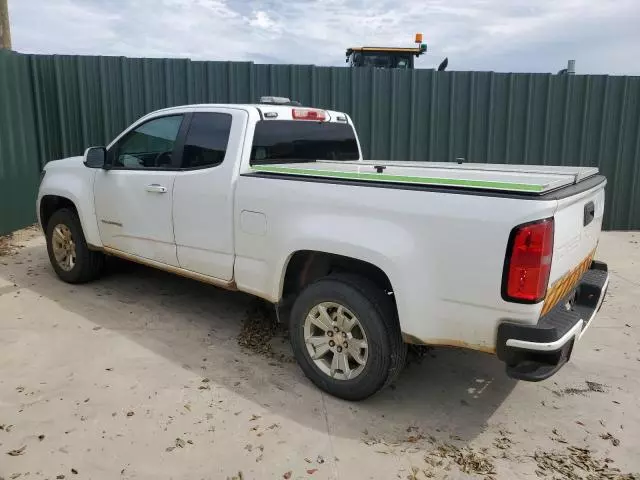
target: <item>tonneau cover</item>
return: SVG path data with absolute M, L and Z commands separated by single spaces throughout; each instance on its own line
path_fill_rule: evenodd
M 331 161 L 319 160 L 314 162 L 269 164 L 252 166 L 253 171 L 283 175 L 306 176 L 352 180 L 424 185 L 431 186 L 483 189 L 539 195 L 577 183 L 598 173 L 598 169 L 594 167 L 577 167 L 483 164 L 468 164 L 423 162 L 369 161 Z

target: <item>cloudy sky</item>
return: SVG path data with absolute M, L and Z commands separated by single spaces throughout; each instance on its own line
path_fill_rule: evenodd
M 412 46 L 414 32 L 423 32 L 430 51 L 418 60 L 417 67 L 434 68 L 445 56 L 449 56 L 449 69 L 536 72 L 555 72 L 564 67 L 568 59 L 576 59 L 577 73 L 640 74 L 640 0 L 252 0 L 9 0 L 14 49 L 22 52 L 167 57 L 185 57 L 196 59 L 253 61 L 259 63 L 299 63 L 323 65 L 344 65 L 344 49 L 352 45 Z

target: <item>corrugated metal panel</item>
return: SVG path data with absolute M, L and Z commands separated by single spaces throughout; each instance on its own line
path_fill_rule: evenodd
M 255 102 L 263 95 L 287 96 L 308 105 L 349 112 L 357 127 L 366 158 L 376 159 L 450 161 L 463 157 L 468 162 L 512 163 L 598 166 L 609 179 L 605 225 L 608 229 L 639 229 L 640 221 L 640 77 L 574 76 L 480 72 L 452 72 L 383 70 L 316 67 L 308 65 L 259 65 L 243 62 L 208 62 L 179 59 L 141 59 L 117 57 L 29 56 L 4 52 L 0 57 L 0 114 L 2 118 L 0 145 L 2 178 L 19 175 L 24 188 L 10 194 L 7 187 L 0 194 L 3 205 L 17 205 L 0 218 L 0 232 L 27 224 L 33 220 L 33 201 L 39 165 L 49 160 L 82 153 L 88 145 L 105 144 L 135 119 L 156 109 L 179 104 Z
M 40 171 L 37 132 L 28 57 L 12 54 L 0 49 L 0 235 L 8 233 L 35 221 L 35 198 Z

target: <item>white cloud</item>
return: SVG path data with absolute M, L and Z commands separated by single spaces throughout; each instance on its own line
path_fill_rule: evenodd
M 278 23 L 271 19 L 268 13 L 264 11 L 258 11 L 254 12 L 254 16 L 249 20 L 249 25 L 260 28 L 264 30 L 269 31 L 276 33 L 280 33 L 282 30 L 282 25 Z
M 538 71 L 554 72 L 564 67 L 568 59 L 576 59 L 578 73 L 640 74 L 637 52 L 640 48 L 640 2 L 633 0 L 601 1 L 585 0 L 542 0 L 532 1 L 475 0 L 224 0 L 9 0 L 14 48 L 26 52 L 169 57 L 176 56 L 199 59 L 339 65 L 344 65 L 344 51 L 348 46 L 369 45 L 411 45 L 414 32 L 424 32 L 430 53 L 418 60 L 419 67 L 434 68 L 444 56 L 449 56 L 451 70 Z

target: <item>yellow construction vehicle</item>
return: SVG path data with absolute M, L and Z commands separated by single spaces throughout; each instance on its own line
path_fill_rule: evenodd
M 414 69 L 414 59 L 427 52 L 427 45 L 423 41 L 423 37 L 422 33 L 416 33 L 415 38 L 416 47 L 411 48 L 393 47 L 354 47 L 346 49 L 346 61 L 352 67 L 367 67 L 391 69 Z M 446 69 L 449 59 L 445 58 L 438 68 L 439 71 Z

